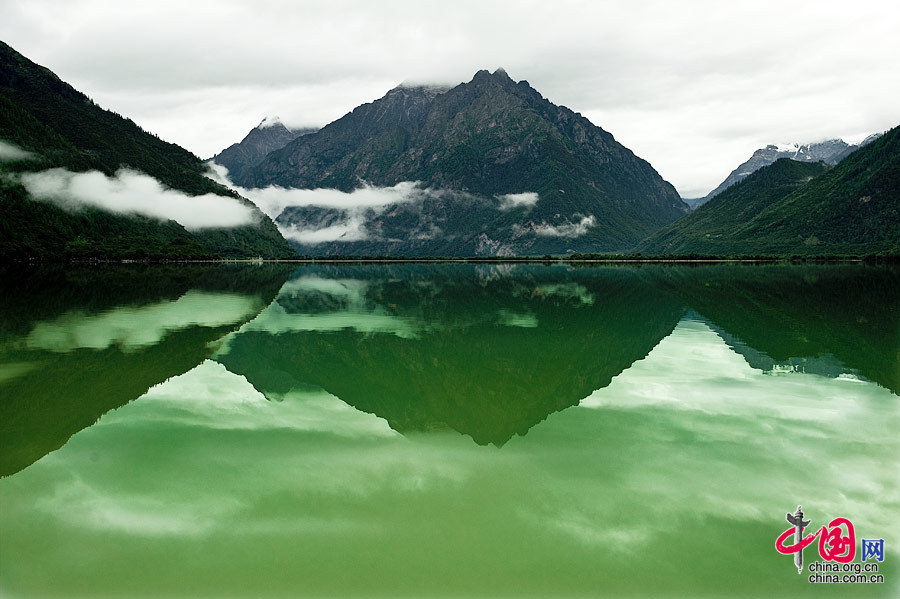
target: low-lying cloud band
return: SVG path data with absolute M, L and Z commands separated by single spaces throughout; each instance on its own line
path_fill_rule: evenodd
M 122 168 L 111 177 L 97 171 L 78 173 L 61 168 L 57 168 L 43 171 L 23 173 L 16 177 L 26 189 L 32 199 L 53 203 L 65 209 L 75 211 L 89 206 L 118 214 L 137 214 L 165 221 L 170 220 L 176 221 L 190 231 L 219 228 L 227 228 L 255 224 L 258 220 L 258 213 L 252 208 L 231 197 L 208 194 L 193 196 L 164 186 L 154 178 L 137 171 Z

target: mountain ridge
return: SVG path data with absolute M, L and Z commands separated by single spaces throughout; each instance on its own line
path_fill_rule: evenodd
M 265 117 L 259 124 L 248 132 L 240 141 L 229 146 L 213 156 L 210 160 L 228 169 L 229 175 L 233 178 L 239 178 L 243 176 L 244 170 L 251 168 L 257 164 L 269 153 L 283 147 L 298 137 L 315 132 L 317 128 L 302 128 L 292 129 L 284 125 L 278 117 Z
M 822 163 L 805 163 L 784 159 L 762 168 L 720 194 L 687 216 L 655 233 L 636 247 L 635 251 L 648 254 L 759 255 L 863 255 L 873 253 L 900 253 L 900 127 L 895 127 L 873 142 L 853 152 L 832 168 Z
M 880 137 L 884 133 L 873 133 L 857 144 L 850 144 L 839 138 L 828 139 L 820 142 L 814 142 L 802 144 L 795 142 L 788 144 L 769 144 L 754 151 L 750 158 L 734 169 L 718 186 L 705 196 L 697 198 L 684 199 L 686 203 L 694 210 L 736 183 L 742 180 L 760 168 L 771 164 L 781 158 L 788 158 L 796 161 L 807 162 L 816 162 L 821 161 L 834 166 L 853 152 Z
M 509 212 L 480 210 L 478 217 L 487 230 L 467 232 L 455 229 L 452 234 L 466 241 L 442 247 L 456 255 L 475 247 L 473 237 L 484 233 L 491 244 L 507 245 L 514 252 L 565 252 L 574 248 L 606 250 L 627 249 L 654 230 L 685 214 L 688 209 L 672 186 L 646 162 L 580 114 L 548 101 L 525 81 L 515 82 L 500 68 L 493 73 L 481 69 L 471 80 L 448 89 L 398 86 L 373 102 L 363 104 L 315 133 L 295 139 L 281 149 L 269 153 L 261 163 L 234 181 L 244 187 L 329 188 L 350 192 L 367 184 L 387 187 L 416 180 L 422 187 L 473 195 L 488 199 L 511 194 L 534 193 L 539 199 L 515 222 Z M 536 227 L 559 227 L 576 222 L 588 222 L 588 234 L 566 239 L 526 233 Z M 345 244 L 312 247 L 312 251 L 328 253 L 360 253 L 363 249 Z M 435 215 L 433 226 L 444 230 L 451 223 Z M 306 223 L 301 219 L 280 224 L 302 227 Z M 395 245 L 392 250 L 405 254 L 413 249 Z M 370 243 L 364 251 L 384 254 Z M 440 205 L 442 211 L 454 210 L 452 202 Z

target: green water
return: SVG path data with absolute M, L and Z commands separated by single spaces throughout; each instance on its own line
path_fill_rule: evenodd
M 675 597 L 896 597 L 900 588 L 896 565 L 900 538 L 900 271 L 860 266 L 571 267 L 518 265 L 128 267 L 7 271 L 0 274 L 0 597 L 534 596 Z M 858 538 L 885 538 L 884 584 L 812 584 L 773 545 L 799 503 L 815 529 L 838 515 L 853 520 Z M 806 563 L 820 560 L 814 543 L 804 553 Z

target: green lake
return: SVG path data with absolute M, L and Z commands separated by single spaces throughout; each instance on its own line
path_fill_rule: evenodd
M 269 265 L 128 265 L 0 270 L 0 597 L 765 597 L 898 597 L 900 591 L 900 269 L 859 265 L 586 266 L 513 264 Z M 884 539 L 883 584 L 811 584 L 774 546 L 800 503 L 813 531 L 837 516 L 852 520 L 858 539 Z M 814 543 L 804 551 L 804 563 L 821 560 Z

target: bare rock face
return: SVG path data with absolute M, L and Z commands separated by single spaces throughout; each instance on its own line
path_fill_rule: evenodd
M 254 128 L 238 143 L 233 144 L 216 155 L 211 159 L 216 163 L 226 167 L 232 178 L 241 177 L 245 171 L 259 163 L 268 153 L 282 148 L 296 138 L 317 131 L 313 128 L 292 129 L 287 127 L 276 117 L 266 117 L 258 126 Z

